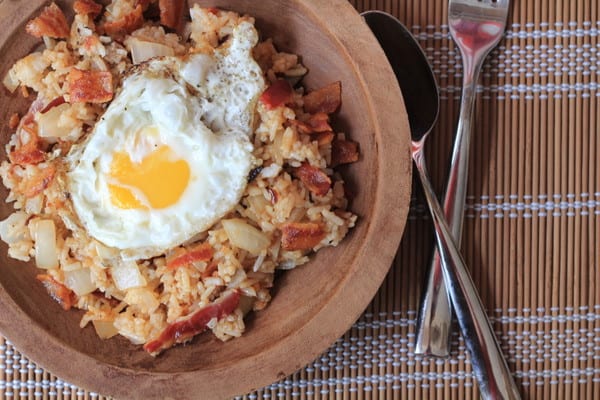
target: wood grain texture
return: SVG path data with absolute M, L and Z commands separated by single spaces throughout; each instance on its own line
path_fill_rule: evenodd
M 309 362 L 346 331 L 364 310 L 382 282 L 395 254 L 408 212 L 411 184 L 408 123 L 401 96 L 393 74 L 374 38 L 350 4 L 344 0 L 326 1 L 201 1 L 209 6 L 219 6 L 255 16 L 259 30 L 267 37 L 272 37 L 280 49 L 300 54 L 310 71 L 305 85 L 314 88 L 341 79 L 343 87 L 343 105 L 335 123 L 361 146 L 361 160 L 344 170 L 357 195 L 351 207 L 360 217 L 358 225 L 338 248 L 324 250 L 309 264 L 285 274 L 279 279 L 275 296 L 267 310 L 251 317 L 246 335 L 224 344 L 206 335 L 201 335 L 190 345 L 176 347 L 155 359 L 122 338 L 103 341 L 96 338 L 92 328 L 79 329 L 80 312 L 62 312 L 34 280 L 35 268 L 9 259 L 4 244 L 0 249 L 0 331 L 26 355 L 63 378 L 87 389 L 121 398 L 189 398 L 198 393 L 204 398 L 222 398 L 260 387 L 290 374 Z M 0 33 L 2 61 L 0 76 L 4 75 L 12 63 L 40 42 L 24 34 L 23 25 L 44 2 L 10 2 L 0 5 L 0 20 L 5 28 Z M 22 98 L 4 92 L 0 101 L 0 115 L 7 116 L 26 107 Z M 1 141 L 5 144 L 11 134 L 4 123 L 1 128 Z M 0 210 L 0 216 L 5 217 L 12 210 L 5 204 Z M 70 1 L 58 1 L 63 10 L 71 10 Z

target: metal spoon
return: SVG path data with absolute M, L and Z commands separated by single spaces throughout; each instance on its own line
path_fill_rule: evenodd
M 480 298 L 452 235 L 442 209 L 431 184 L 426 168 L 424 150 L 425 140 L 435 124 L 439 110 L 439 94 L 434 75 L 423 52 L 418 43 L 406 28 L 394 16 L 378 11 L 368 11 L 362 15 L 380 43 L 393 68 L 401 88 L 408 113 L 412 140 L 412 156 L 418 172 L 430 210 L 435 230 L 435 238 L 440 254 L 444 279 L 468 350 L 470 354 L 474 371 L 483 399 L 519 399 L 520 395 L 493 331 Z

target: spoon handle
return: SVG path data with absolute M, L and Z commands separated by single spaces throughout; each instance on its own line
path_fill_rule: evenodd
M 413 144 L 413 158 L 418 171 L 435 228 L 435 237 L 442 261 L 442 269 L 444 280 L 462 332 L 471 360 L 480 391 L 483 399 L 521 399 L 520 395 L 498 343 L 480 298 L 452 235 L 449 227 L 429 179 L 426 168 L 422 151 L 418 145 Z

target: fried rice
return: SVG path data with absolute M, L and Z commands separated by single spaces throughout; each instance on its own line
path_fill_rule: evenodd
M 254 22 L 252 17 L 212 8 L 193 7 L 178 33 L 145 17 L 157 3 L 117 0 L 104 8 L 90 0 L 77 0 L 73 20 L 68 29 L 63 12 L 54 3 L 28 24 L 26 31 L 43 39 L 45 49 L 30 54 L 15 63 L 3 81 L 7 88 L 35 98 L 28 112 L 21 116 L 5 116 L 15 130 L 6 148 L 8 159 L 0 165 L 0 176 L 9 193 L 6 201 L 12 203 L 15 211 L 0 223 L 0 236 L 8 245 L 9 257 L 26 262 L 34 259 L 40 269 L 38 280 L 66 310 L 74 307 L 85 311 L 80 326 L 93 325 L 99 337 L 106 339 L 120 334 L 154 355 L 207 329 L 224 342 L 244 333 L 244 314 L 264 309 L 270 301 L 276 271 L 294 268 L 307 262 L 312 253 L 326 246 L 336 246 L 354 225 L 357 217 L 349 210 L 342 177 L 332 168 L 336 165 L 356 161 L 358 157 L 357 145 L 331 128 L 329 117 L 339 106 L 339 99 L 332 105 L 323 100 L 326 94 L 339 95 L 339 82 L 307 94 L 298 82 L 307 71 L 297 55 L 278 51 L 270 39 L 262 40 L 252 52 L 270 85 L 257 104 L 255 130 L 251 139 L 259 166 L 251 171 L 246 188 L 240 201 L 225 217 L 205 232 L 157 257 L 124 262 L 118 251 L 103 244 L 81 229 L 73 229 L 72 221 L 77 221 L 65 183 L 65 158 L 72 145 L 85 140 L 111 101 L 69 101 L 72 89 L 66 83 L 73 70 L 110 72 L 112 92 L 116 94 L 125 75 L 133 67 L 132 50 L 140 42 L 158 44 L 170 54 L 179 56 L 196 52 L 209 51 L 225 44 L 233 28 L 243 20 Z M 38 117 L 53 110 L 52 129 L 61 131 L 58 139 L 49 141 L 38 136 L 48 119 Z M 257 254 L 253 249 L 257 242 L 268 245 Z

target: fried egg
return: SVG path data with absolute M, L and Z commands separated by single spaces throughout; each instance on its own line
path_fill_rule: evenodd
M 120 250 L 124 258 L 139 259 L 158 255 L 206 230 L 237 205 L 245 189 L 249 172 L 253 165 L 251 137 L 256 102 L 265 85 L 261 69 L 252 57 L 251 51 L 258 41 L 258 35 L 252 24 L 243 21 L 234 30 L 229 42 L 215 50 L 213 54 L 192 54 L 183 58 L 167 57 L 151 60 L 137 67 L 124 81 L 121 89 L 84 143 L 74 146 L 68 157 L 67 183 L 73 207 L 81 224 L 91 236 L 106 245 Z

